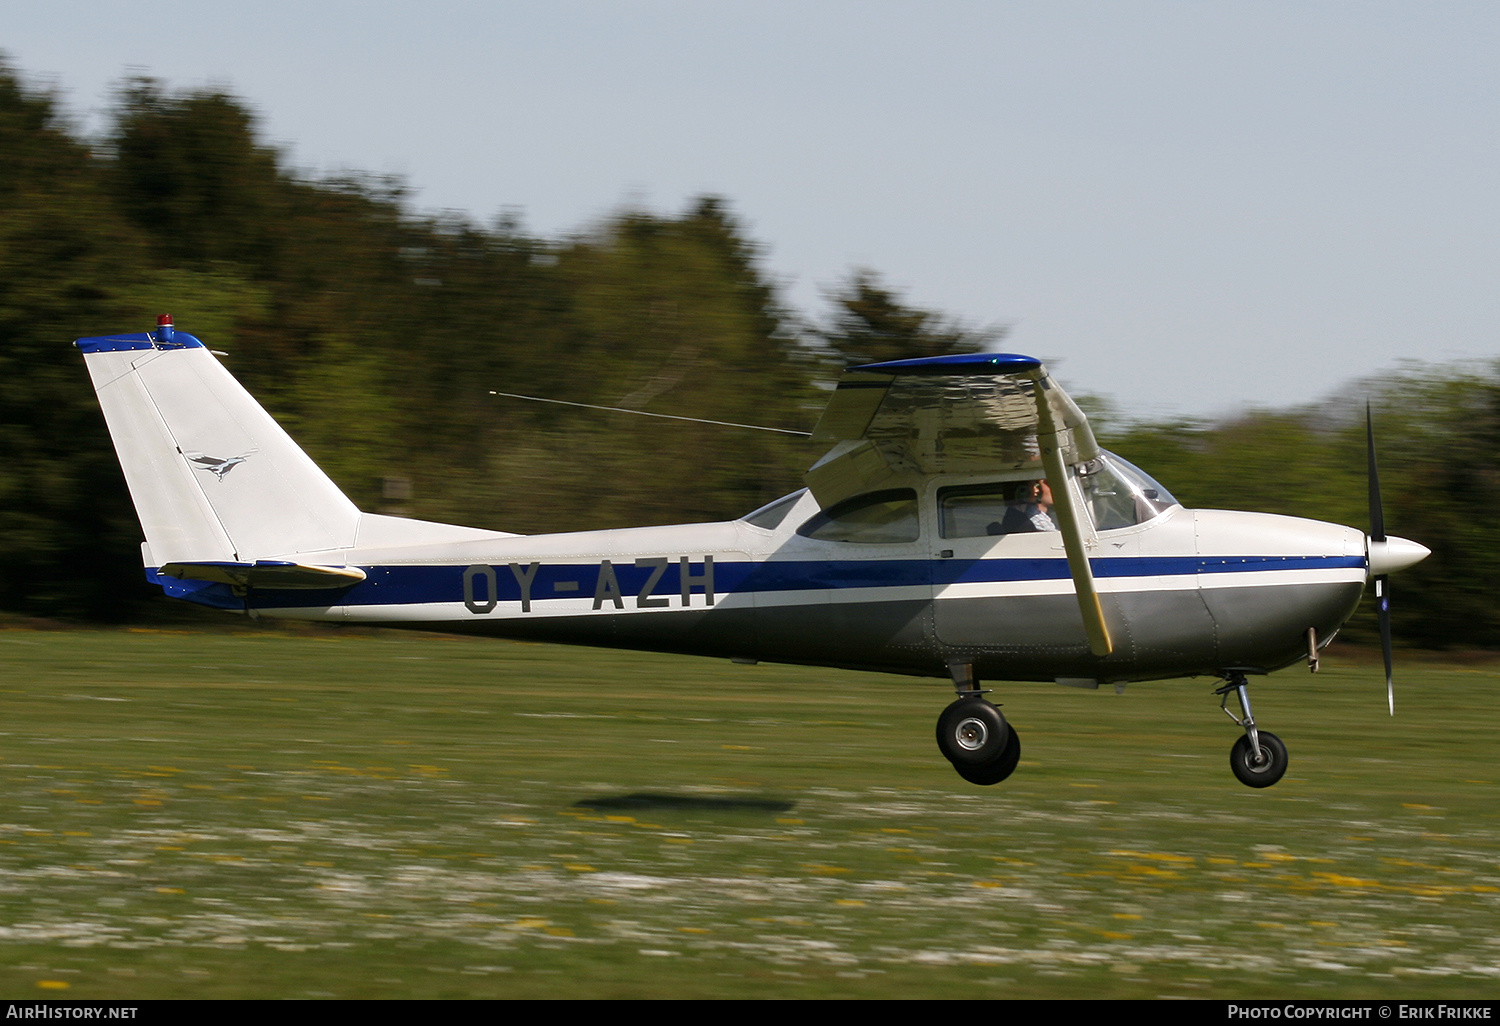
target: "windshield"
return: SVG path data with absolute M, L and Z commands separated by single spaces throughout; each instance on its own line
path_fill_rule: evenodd
M 1106 452 L 1096 459 L 1079 466 L 1079 479 L 1096 529 L 1100 531 L 1132 526 L 1150 520 L 1166 509 L 1179 503 L 1166 489 L 1134 465 L 1114 454 Z

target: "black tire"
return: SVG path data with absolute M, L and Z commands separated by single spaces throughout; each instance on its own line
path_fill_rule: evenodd
M 939 718 L 936 731 L 938 745 L 944 756 L 956 766 L 983 767 L 996 761 L 1006 749 L 1011 732 L 1003 716 L 995 706 L 981 698 L 961 698 L 946 708 Z
M 984 766 L 967 766 L 955 763 L 954 767 L 960 776 L 971 783 L 982 785 L 991 785 L 999 783 L 1009 777 L 1017 767 L 1021 752 L 1021 744 L 1017 733 L 1011 728 L 1009 741 L 1006 748 L 995 762 Z
M 1283 742 L 1275 735 L 1265 731 L 1258 731 L 1258 739 L 1264 758 L 1258 765 L 1254 760 L 1254 753 L 1248 735 L 1242 735 L 1233 746 L 1231 753 L 1231 767 L 1237 779 L 1248 787 L 1261 788 L 1272 786 L 1282 778 L 1288 768 L 1289 760 L 1287 749 Z

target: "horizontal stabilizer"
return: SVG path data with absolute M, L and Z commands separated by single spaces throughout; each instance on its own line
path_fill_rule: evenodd
M 365 580 L 367 574 L 359 567 L 314 565 L 272 560 L 260 560 L 252 563 L 221 561 L 189 562 L 174 562 L 161 566 L 158 572 L 163 576 L 184 580 L 212 582 L 240 587 L 297 590 L 327 590 L 348 587 Z

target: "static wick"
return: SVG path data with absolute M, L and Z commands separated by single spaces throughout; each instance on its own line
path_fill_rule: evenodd
M 793 430 L 700 418 L 663 414 L 637 410 L 536 397 L 490 390 L 489 394 L 499 396 L 604 411 L 625 413 L 660 418 L 779 433 L 803 437 L 811 437 L 811 432 Z

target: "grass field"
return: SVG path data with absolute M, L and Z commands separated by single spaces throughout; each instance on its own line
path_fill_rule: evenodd
M 1278 787 L 1254 792 L 1232 779 L 1227 754 L 1238 733 L 1203 680 L 1131 686 L 1122 696 L 1039 685 L 1003 685 L 997 695 L 1026 746 L 1018 774 L 997 788 L 965 785 L 936 751 L 932 727 L 950 692 L 937 681 L 395 633 L 0 631 L 0 997 L 1350 997 L 1500 997 L 1500 771 L 1495 768 L 1500 676 L 1497 664 L 1407 660 L 1399 669 L 1396 719 L 1387 716 L 1379 665 L 1335 660 L 1318 676 L 1292 670 L 1254 684 L 1256 717 L 1289 744 L 1292 768 Z

